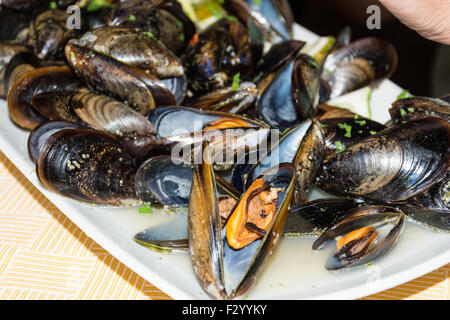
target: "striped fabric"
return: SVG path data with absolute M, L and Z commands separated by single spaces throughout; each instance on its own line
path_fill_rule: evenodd
M 171 298 L 122 264 L 86 235 L 45 198 L 14 166 L 4 155 L 0 152 L 0 299 L 31 299 L 35 300 L 82 299 L 169 299 Z M 450 264 L 424 276 L 395 288 L 363 299 L 449 299 Z

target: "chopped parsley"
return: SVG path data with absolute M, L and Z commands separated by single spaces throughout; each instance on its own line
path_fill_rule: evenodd
M 154 37 L 153 33 L 149 32 L 144 33 L 150 38 L 153 38 Z
M 131 14 L 128 18 L 129 21 L 135 21 L 136 19 L 136 17 L 135 16 Z
M 375 135 L 377 132 L 372 130 L 369 132 L 371 135 Z
M 361 120 L 355 120 L 355 122 L 361 126 L 363 126 L 367 124 L 367 122 L 363 119 Z
M 238 73 L 234 75 L 232 85 L 232 89 L 233 91 L 237 91 L 239 89 L 240 83 L 240 73 Z
M 397 100 L 398 100 L 406 98 L 414 97 L 414 95 L 412 95 L 408 90 L 404 90 L 397 96 Z
M 152 208 L 151 208 L 150 204 L 146 203 L 148 204 L 142 205 L 144 206 L 139 207 L 138 212 L 142 214 L 153 214 Z
M 90 12 L 96 11 L 103 8 L 110 8 L 114 7 L 114 4 L 109 3 L 107 0 L 91 0 L 87 8 L 87 11 Z
M 352 126 L 349 125 L 345 123 L 338 123 L 338 126 L 340 129 L 344 129 L 346 132 L 344 136 L 344 137 L 351 138 L 351 134 Z
M 336 154 L 343 152 L 346 148 L 346 147 L 342 145 L 341 140 L 340 142 L 339 140 L 335 142 L 336 152 Z
M 406 109 L 409 111 L 407 112 L 414 113 L 415 109 L 410 107 Z
M 58 7 L 57 3 L 53 1 L 52 0 L 49 4 L 49 8 L 53 10 L 53 9 L 57 9 Z
M 402 117 L 406 116 L 406 111 L 402 108 L 400 108 L 400 114 Z

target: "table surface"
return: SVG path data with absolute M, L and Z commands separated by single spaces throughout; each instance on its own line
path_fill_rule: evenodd
M 129 269 L 87 236 L 33 186 L 9 160 L 0 151 L 0 299 L 138 299 L 165 300 L 171 298 L 156 287 Z M 443 267 L 419 278 L 389 290 L 363 298 L 368 300 L 381 299 L 450 299 L 449 277 L 450 263 Z

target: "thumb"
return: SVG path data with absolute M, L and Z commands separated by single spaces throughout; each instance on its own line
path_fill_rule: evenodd
M 428 39 L 450 45 L 450 19 L 447 18 L 450 16 L 450 0 L 380 0 L 381 3 L 395 16 L 404 24 L 418 32 L 419 34 Z

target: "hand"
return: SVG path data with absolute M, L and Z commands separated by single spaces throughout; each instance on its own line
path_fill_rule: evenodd
M 381 3 L 395 16 L 402 22 L 410 28 L 418 32 L 419 34 L 428 39 L 445 44 L 450 45 L 450 0 L 380 0 Z

